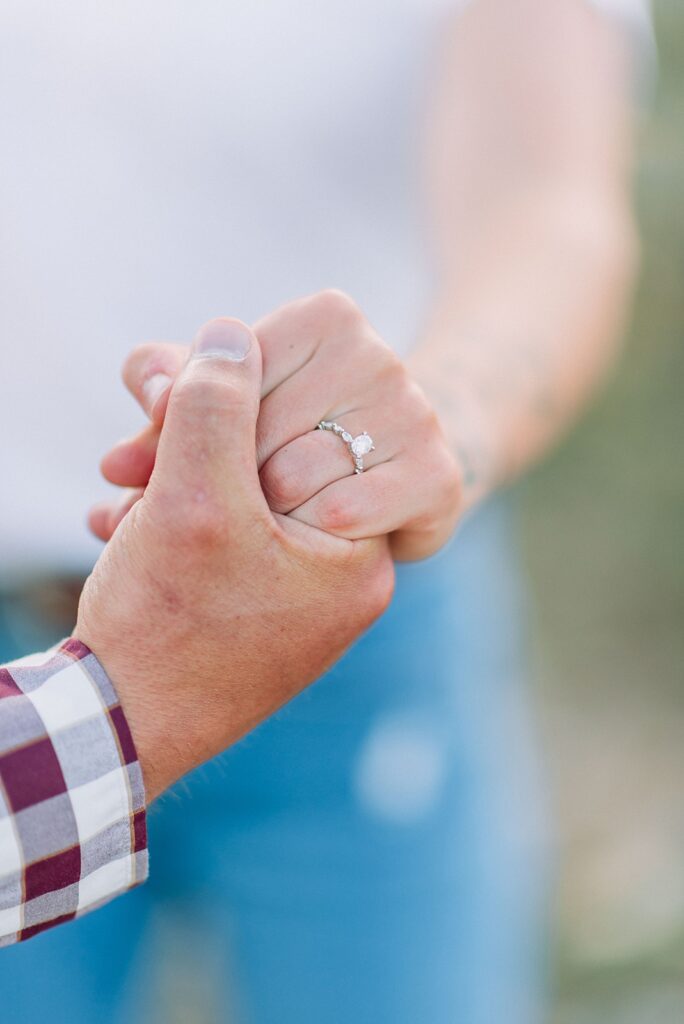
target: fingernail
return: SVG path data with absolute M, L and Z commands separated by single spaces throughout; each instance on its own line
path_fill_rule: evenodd
M 164 373 L 160 372 L 150 377 L 143 385 L 143 393 L 146 404 L 148 414 L 152 414 L 156 403 L 172 384 L 172 380 L 170 376 Z
M 228 318 L 219 318 L 208 322 L 198 332 L 193 342 L 192 349 L 192 355 L 196 357 L 220 358 L 237 362 L 245 359 L 251 347 L 251 333 L 247 327 L 239 321 Z

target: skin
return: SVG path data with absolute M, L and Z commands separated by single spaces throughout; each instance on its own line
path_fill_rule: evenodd
M 273 511 L 336 536 L 354 540 L 389 533 L 394 558 L 421 558 L 438 549 L 453 531 L 460 507 L 459 471 L 432 406 L 401 361 L 381 339 L 352 300 L 340 292 L 326 291 L 284 306 L 254 326 L 263 355 L 264 370 L 257 430 L 257 462 L 263 491 Z M 125 384 L 153 417 L 153 425 L 137 439 L 119 446 L 103 462 L 104 475 L 117 484 L 145 487 L 154 460 L 168 392 L 155 399 L 149 388 L 149 379 L 173 381 L 187 361 L 187 346 L 165 345 L 140 346 L 129 359 L 124 369 Z M 354 476 L 351 455 L 343 442 L 332 433 L 311 429 L 321 420 L 338 420 L 355 435 L 365 430 L 386 440 L 364 459 L 365 473 Z M 107 508 L 94 511 L 90 525 L 105 539 L 129 506 L 125 505 L 109 518 Z M 387 410 L 398 410 L 392 433 L 387 432 Z M 407 492 L 406 481 L 420 479 L 422 485 Z
M 479 0 L 446 27 L 437 61 L 424 139 L 425 182 L 438 274 L 432 307 L 419 344 L 405 363 L 395 357 L 351 299 L 333 290 L 286 305 L 254 326 L 265 356 L 262 401 L 257 428 L 257 456 L 263 490 L 273 511 L 342 538 L 388 535 L 395 559 L 419 559 L 443 545 L 466 511 L 535 462 L 567 428 L 606 375 L 615 354 L 635 270 L 636 246 L 629 191 L 633 129 L 630 96 L 632 69 L 625 33 L 581 0 Z M 151 427 L 106 455 L 102 468 L 108 480 L 130 489 L 118 509 L 108 504 L 92 511 L 91 528 L 105 540 L 142 493 L 153 466 L 168 396 L 188 354 L 184 347 L 155 342 L 138 348 L 125 367 L 125 382 L 151 418 Z M 378 447 L 365 461 L 368 472 L 354 478 L 348 450 L 335 435 L 311 430 L 320 419 L 336 419 L 353 434 L 367 429 Z
M 335 537 L 268 509 L 256 470 L 256 426 L 262 373 L 259 342 L 244 324 L 229 321 L 198 334 L 193 353 L 175 382 L 148 487 L 115 532 L 82 593 L 75 635 L 95 652 L 115 684 L 133 732 L 150 801 L 184 773 L 230 745 L 321 674 L 386 607 L 392 593 L 393 571 L 386 540 L 352 541 Z M 249 351 L 243 360 L 235 359 L 235 338 L 248 338 Z M 217 346 L 222 336 L 229 341 L 230 358 Z M 201 350 L 210 335 L 210 354 Z

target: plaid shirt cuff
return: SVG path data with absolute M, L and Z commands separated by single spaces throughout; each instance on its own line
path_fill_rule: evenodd
M 0 668 L 0 946 L 22 941 L 50 927 L 79 916 L 144 881 L 148 873 L 145 798 L 142 775 L 129 727 L 110 680 L 89 648 L 71 638 L 45 654 L 29 657 Z

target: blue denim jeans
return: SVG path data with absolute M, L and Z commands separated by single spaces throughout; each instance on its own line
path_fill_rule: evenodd
M 0 988 L 3 1017 L 14 1024 L 207 1020 L 239 1024 L 535 1024 L 543 1018 L 546 867 L 541 790 L 525 689 L 520 596 L 505 513 L 493 506 L 475 517 L 444 552 L 427 562 L 398 568 L 397 594 L 388 612 L 330 673 L 227 753 L 194 773 L 150 809 L 151 879 L 147 885 L 90 916 L 0 953 Z M 196 1007 L 182 1008 L 177 979 L 186 978 Z

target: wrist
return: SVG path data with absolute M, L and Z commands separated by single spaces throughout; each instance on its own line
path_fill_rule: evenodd
M 507 472 L 502 464 L 502 446 L 500 440 L 500 426 L 492 412 L 491 404 L 482 393 L 482 386 L 460 366 L 456 368 L 431 352 L 419 350 L 408 360 L 409 369 L 437 414 L 449 447 L 456 461 L 460 477 L 461 509 L 465 514 L 486 498 L 499 484 Z
M 72 637 L 83 644 L 92 652 L 110 681 L 128 724 L 143 777 L 148 805 L 184 773 L 165 727 L 163 709 L 160 703 L 152 696 L 157 690 L 157 684 L 152 685 L 150 675 L 136 659 L 134 653 L 125 651 L 125 645 L 121 644 L 114 648 L 106 642 L 100 641 L 96 631 L 90 630 L 80 617 Z

